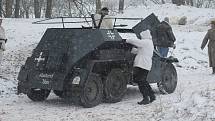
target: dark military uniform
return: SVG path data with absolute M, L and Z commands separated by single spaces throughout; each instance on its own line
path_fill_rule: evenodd
M 156 46 L 159 52 L 160 52 L 161 56 L 166 57 L 167 57 L 167 56 L 169 49 L 168 47 L 173 47 L 174 45 L 174 41 L 175 43 L 176 39 L 174 35 L 171 27 L 166 21 L 163 21 L 156 27 L 155 31 L 152 32 L 153 37 L 153 41 L 155 48 Z
M 155 46 L 164 47 L 171 47 L 173 46 L 175 41 L 176 41 L 176 39 L 172 31 L 172 28 L 171 27 L 167 22 L 163 21 L 164 22 L 160 22 L 162 23 L 157 27 L 156 36 L 157 37 L 154 43 Z
M 201 45 L 201 49 L 204 49 L 208 42 L 208 48 L 209 62 L 209 66 L 212 67 L 213 67 L 213 73 L 215 73 L 215 21 L 213 21 L 210 23 L 214 25 L 211 26 L 213 26 L 212 28 L 208 30 L 207 34 L 205 36 Z

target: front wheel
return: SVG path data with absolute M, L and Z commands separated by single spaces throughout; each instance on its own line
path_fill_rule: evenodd
M 162 70 L 162 79 L 159 83 L 158 81 L 158 87 L 161 93 L 164 94 L 169 94 L 174 92 L 176 88 L 177 84 L 177 73 L 175 67 L 174 68 L 173 64 L 169 63 L 167 63 L 165 67 Z
M 120 69 L 112 69 L 108 75 L 107 76 L 105 81 L 104 82 L 104 91 L 105 99 L 104 101 L 108 103 L 115 103 L 121 101 L 126 92 L 127 88 L 127 82 L 124 75 L 122 70 Z
M 42 101 L 46 100 L 50 93 L 50 90 L 42 89 L 35 89 L 33 88 L 28 90 L 30 91 L 27 93 L 27 95 L 31 100 L 36 101 Z
M 80 99 L 81 99 L 81 104 L 86 108 L 90 108 L 95 106 L 101 103 L 102 102 L 103 92 L 103 87 L 101 78 L 96 74 L 91 73 L 88 77 L 87 80 L 83 83 L 82 88 Z

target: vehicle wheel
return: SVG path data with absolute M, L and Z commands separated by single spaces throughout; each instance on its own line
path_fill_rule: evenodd
M 108 74 L 104 83 L 104 91 L 105 99 L 104 101 L 108 103 L 115 103 L 121 101 L 123 97 L 126 92 L 127 88 L 127 82 L 124 75 L 123 74 L 122 70 L 120 69 L 112 69 L 109 74 Z
M 101 103 L 102 102 L 103 92 L 103 87 L 101 78 L 96 74 L 90 74 L 87 79 L 84 83 L 81 84 L 83 84 L 80 98 L 81 100 L 81 104 L 86 108 L 90 108 L 95 106 Z
M 63 98 L 63 91 L 53 90 L 53 91 L 55 95 L 61 97 L 59 98 Z
M 50 90 L 40 89 L 32 89 L 34 88 L 30 89 L 28 93 L 27 94 L 27 95 L 31 100 L 36 101 L 42 101 L 46 100 L 50 93 Z
M 169 62 L 163 69 L 162 74 L 162 78 L 161 82 L 158 83 L 158 87 L 161 93 L 164 94 L 169 94 L 174 92 L 176 88 L 177 84 L 177 73 L 175 67 L 174 68 L 173 64 L 169 64 Z

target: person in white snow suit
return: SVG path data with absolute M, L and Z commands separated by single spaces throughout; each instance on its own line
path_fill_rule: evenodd
M 5 34 L 5 31 L 3 27 L 2 26 L 2 20 L 3 20 L 0 16 L 0 64 L 3 58 L 3 53 L 5 50 L 5 44 L 7 41 Z
M 156 98 L 152 89 L 146 79 L 148 74 L 151 69 L 152 64 L 152 60 L 153 52 L 154 48 L 150 33 L 148 30 L 143 32 L 139 35 L 141 35 L 141 39 L 129 39 L 125 41 L 137 47 L 136 56 L 134 62 L 134 70 L 133 68 L 134 74 L 134 82 L 137 83 L 140 91 L 142 93 L 143 99 L 143 100 L 137 103 L 141 105 L 144 104 L 148 104 L 154 101 Z
M 95 24 L 93 21 L 93 28 L 108 29 L 113 29 L 113 23 L 111 19 L 108 19 L 109 17 L 108 13 L 109 15 L 109 9 L 106 7 L 105 7 L 101 9 L 98 14 L 96 14 L 93 16 L 95 21 Z

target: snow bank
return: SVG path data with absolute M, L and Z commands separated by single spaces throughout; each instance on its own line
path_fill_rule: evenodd
M 215 9 L 207 9 L 197 8 L 189 6 L 178 6 L 170 4 L 165 4 L 161 5 L 143 6 L 139 6 L 134 8 L 130 8 L 125 10 L 125 14 L 124 14 L 120 16 L 127 17 L 142 17 L 144 18 L 153 12 L 154 13 L 157 15 L 160 20 L 162 20 L 166 17 L 169 17 L 170 19 L 170 23 L 175 24 L 177 24 L 179 19 L 184 16 L 186 16 L 188 21 L 188 24 L 201 25 L 207 25 L 210 23 L 209 20 L 214 19 L 215 19 Z

